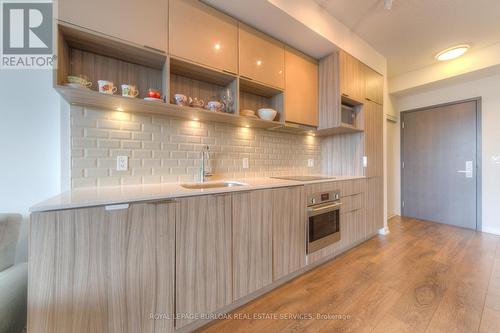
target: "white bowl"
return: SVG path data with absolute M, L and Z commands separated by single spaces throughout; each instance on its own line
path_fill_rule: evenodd
M 259 117 L 264 120 L 273 121 L 275 118 L 277 114 L 277 111 L 273 109 L 267 108 L 262 108 L 257 111 Z

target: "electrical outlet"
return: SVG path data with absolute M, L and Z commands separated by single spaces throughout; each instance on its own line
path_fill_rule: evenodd
M 243 169 L 248 169 L 249 167 L 249 159 L 247 158 L 243 158 L 242 165 Z
M 308 159 L 308 167 L 314 167 L 314 159 Z
M 119 171 L 127 171 L 128 169 L 128 156 L 117 156 L 117 161 L 116 170 Z

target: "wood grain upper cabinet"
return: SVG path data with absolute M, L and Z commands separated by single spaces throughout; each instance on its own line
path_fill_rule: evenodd
M 365 123 L 364 143 L 365 147 L 365 155 L 367 158 L 367 165 L 365 169 L 365 176 L 368 177 L 383 176 L 383 107 L 380 105 L 370 101 L 366 101 L 364 105 Z
M 239 25 L 239 74 L 250 79 L 272 86 L 283 89 L 285 85 L 284 78 L 284 63 L 285 53 L 283 44 L 260 32 L 241 23 Z
M 217 69 L 228 71 L 232 73 L 237 73 L 238 69 L 238 25 L 236 20 L 196 0 L 170 0 L 169 9 L 169 51 L 171 55 L 188 60 Z
M 173 320 L 149 320 L 150 313 L 164 313 L 170 315 L 174 313 L 174 274 L 175 228 L 175 203 L 131 204 L 128 209 L 108 210 L 102 207 L 35 213 L 31 216 L 29 241 L 28 328 L 29 332 L 150 332 L 174 332 Z
M 233 299 L 232 290 L 231 213 L 231 195 L 208 195 L 188 198 L 178 200 L 176 224 L 176 298 L 176 312 L 193 314 L 200 313 L 211 313 L 231 303 Z M 176 328 L 182 327 L 196 320 L 184 317 L 176 321 Z
M 349 54 L 342 50 L 339 53 L 339 80 L 340 94 L 351 99 L 362 103 L 365 99 L 365 82 L 364 73 L 365 75 L 364 65 L 358 60 Z
M 303 186 L 286 188 L 272 190 L 272 199 L 273 209 L 272 213 L 273 225 L 273 282 L 287 275 L 296 271 L 305 266 L 306 252 L 306 201 Z
M 384 77 L 369 67 L 363 64 L 365 73 L 365 99 L 374 102 L 380 105 L 384 104 L 383 103 Z
M 286 92 L 285 97 L 285 121 L 306 125 L 318 126 L 318 65 L 317 61 L 290 48 L 285 48 L 285 88 Z
M 236 300 L 262 288 L 272 283 L 272 231 L 273 227 L 272 218 L 272 212 L 273 204 L 272 202 L 273 190 L 259 190 L 233 194 L 232 199 L 232 204 L 233 262 L 233 291 L 234 299 Z
M 59 3 L 59 19 L 66 22 L 139 45 L 149 47 L 163 52 L 167 52 L 168 6 L 168 0 L 150 0 L 134 1 L 112 0 L 101 1 L 97 0 L 61 0 Z

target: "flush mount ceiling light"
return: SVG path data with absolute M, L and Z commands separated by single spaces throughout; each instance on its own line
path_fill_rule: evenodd
M 470 47 L 469 45 L 464 44 L 462 45 L 458 45 L 447 49 L 442 51 L 435 56 L 435 58 L 439 61 L 446 61 L 454 59 L 459 57 L 466 53 Z

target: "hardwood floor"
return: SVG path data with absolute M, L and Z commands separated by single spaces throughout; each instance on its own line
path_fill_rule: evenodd
M 390 235 L 377 236 L 348 252 L 292 281 L 231 313 L 231 319 L 221 320 L 202 328 L 199 332 L 409 332 L 479 332 L 483 333 L 500 332 L 500 237 L 445 225 L 398 217 L 390 220 Z M 309 319 L 318 315 L 345 315 L 342 319 Z

